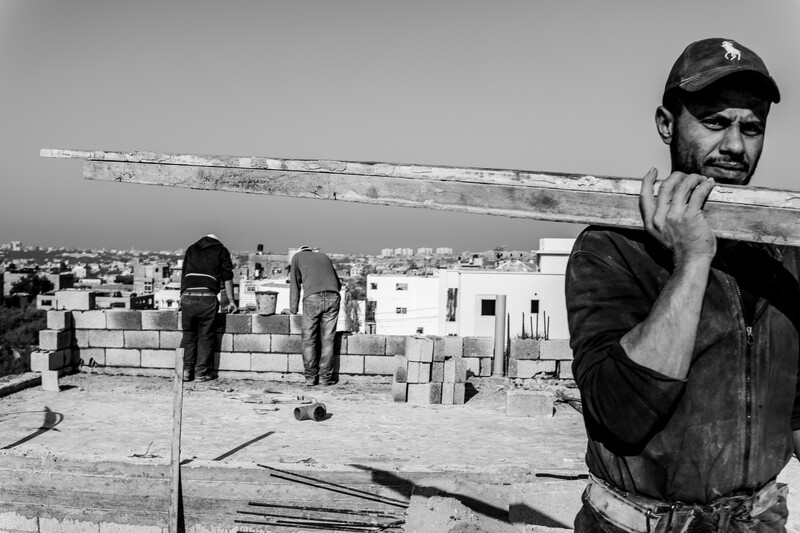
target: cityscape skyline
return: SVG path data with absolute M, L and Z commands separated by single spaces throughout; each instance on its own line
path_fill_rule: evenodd
M 231 249 L 284 249 L 307 245 L 344 253 L 374 253 L 391 241 L 402 247 L 447 246 L 456 249 L 536 249 L 540 237 L 574 238 L 583 226 L 430 210 L 89 181 L 82 178 L 80 162 L 39 158 L 41 148 L 134 151 L 422 164 L 639 177 L 655 165 L 663 178 L 669 170 L 668 151 L 657 137 L 652 119 L 670 66 L 688 42 L 710 36 L 730 37 L 760 53 L 784 95 L 770 117 L 764 153 L 753 185 L 798 190 L 793 178 L 794 125 L 800 117 L 800 77 L 793 51 L 800 49 L 800 4 L 775 0 L 760 3 L 758 11 L 743 0 L 646 4 L 627 0 L 554 2 L 509 1 L 496 6 L 474 1 L 388 4 L 351 0 L 324 2 L 137 2 L 77 0 L 69 3 L 0 0 L 0 97 L 5 102 L 0 157 L 0 243 L 16 239 L 45 246 L 154 250 L 184 248 L 206 233 L 215 233 Z

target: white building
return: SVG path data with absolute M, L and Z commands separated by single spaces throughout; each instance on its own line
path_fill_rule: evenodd
M 417 249 L 417 255 L 432 255 L 433 251 L 433 249 L 429 247 L 421 247 Z
M 385 248 L 381 250 L 381 254 L 379 254 L 383 257 L 390 257 L 394 255 L 394 250 L 390 248 Z
M 452 255 L 453 253 L 453 249 L 448 247 L 437 247 L 435 253 L 438 255 Z
M 540 243 L 539 250 L 536 251 L 539 259 L 539 271 L 545 273 L 565 273 L 568 259 L 575 242 L 575 238 L 543 238 L 538 242 Z
M 363 330 L 379 334 L 408 335 L 419 333 L 437 335 L 494 336 L 496 301 L 498 295 L 505 295 L 508 333 L 510 337 L 536 337 L 555 339 L 569 339 L 564 288 L 566 264 L 574 239 L 542 239 L 539 244 L 544 256 L 539 258 L 544 267 L 542 271 L 534 272 L 517 269 L 506 270 L 454 269 L 440 270 L 438 276 L 430 277 L 391 275 L 368 275 L 367 280 L 367 304 Z
M 362 327 L 363 331 L 377 334 L 398 335 L 406 335 L 418 333 L 427 334 L 437 334 L 439 327 L 439 277 L 410 276 L 389 274 L 385 275 L 369 274 L 367 278 L 366 296 L 367 300 L 364 323 Z

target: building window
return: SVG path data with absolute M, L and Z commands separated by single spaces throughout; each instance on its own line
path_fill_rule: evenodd
M 396 290 L 401 291 L 407 291 L 408 289 L 408 284 L 406 283 L 396 283 Z
M 365 322 L 375 322 L 375 315 L 377 303 L 376 301 L 367 301 L 365 311 Z
M 407 314 L 407 308 L 405 307 L 397 307 L 396 310 L 396 314 Z
M 481 316 L 495 316 L 495 306 L 496 302 L 495 299 L 481 299 Z
M 373 290 L 377 290 L 378 288 L 378 284 L 375 282 L 371 282 L 370 285 L 370 289 Z
M 530 312 L 538 314 L 539 312 L 539 301 L 538 299 L 536 300 L 531 300 L 531 308 Z

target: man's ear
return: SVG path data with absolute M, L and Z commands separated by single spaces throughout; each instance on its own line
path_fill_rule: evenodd
M 669 145 L 673 139 L 675 124 L 675 118 L 673 114 L 663 106 L 659 106 L 656 110 L 655 119 L 657 131 L 663 142 Z

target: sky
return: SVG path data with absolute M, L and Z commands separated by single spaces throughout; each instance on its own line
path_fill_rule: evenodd
M 456 250 L 538 250 L 540 237 L 575 237 L 583 226 L 484 215 L 83 180 L 80 161 L 40 158 L 42 148 L 368 161 L 578 173 L 638 178 L 654 165 L 664 177 L 669 171 L 668 152 L 656 134 L 653 119 L 668 71 L 686 44 L 705 37 L 729 37 L 760 53 L 780 88 L 783 98 L 770 115 L 764 152 L 753 185 L 800 190 L 794 162 L 800 111 L 800 3 L 795 0 L 749 2 L 725 0 L 650 2 L 640 0 L 484 1 L 462 0 L 388 2 L 377 0 L 210 1 L 0 0 L 0 243 L 21 240 L 25 245 L 154 250 L 183 248 L 206 233 L 215 233 L 232 250 L 254 250 L 257 244 L 278 252 L 307 243 L 328 252 L 379 254 L 382 248 L 450 247 Z

